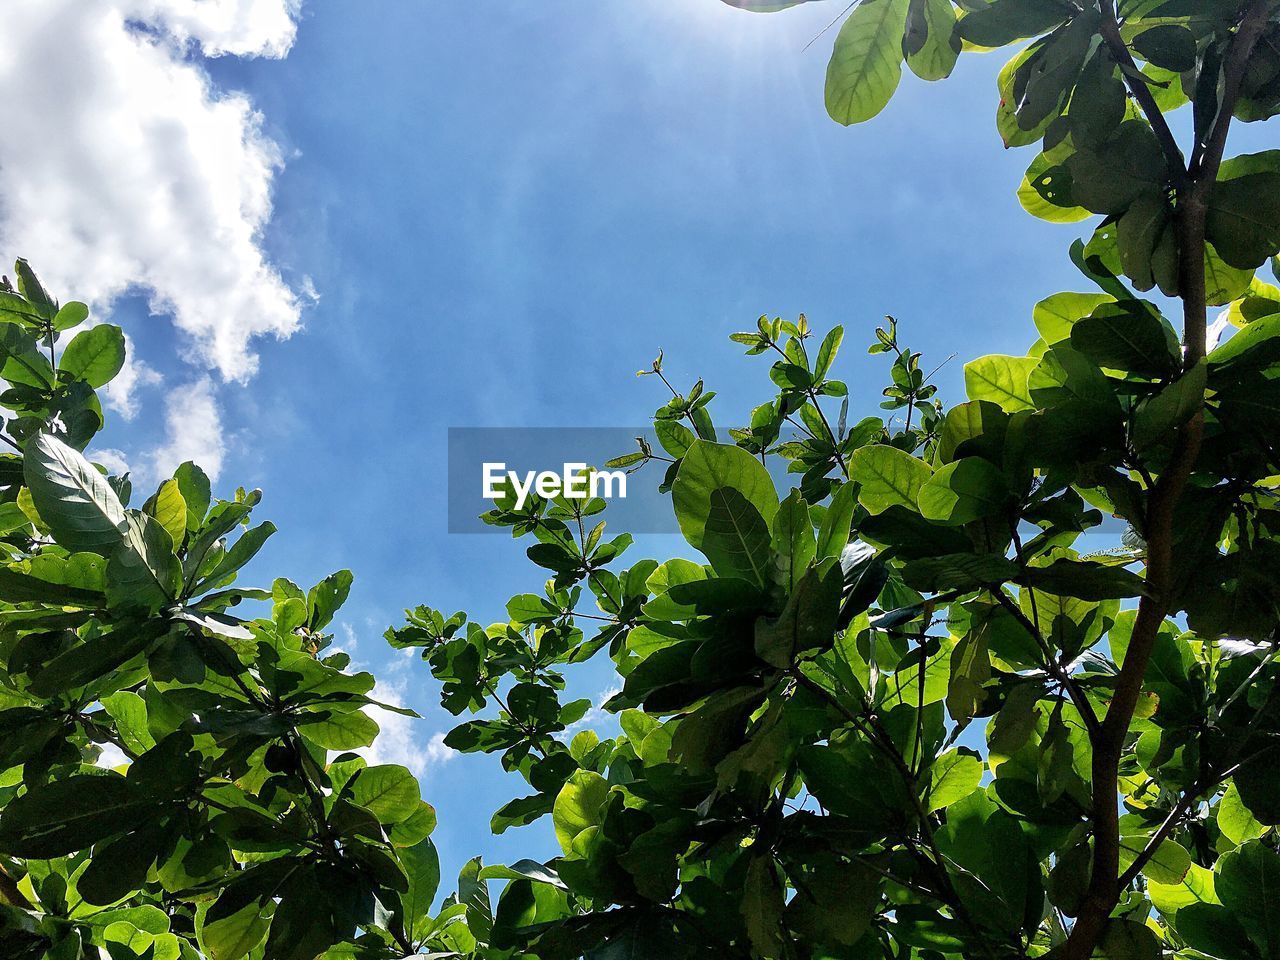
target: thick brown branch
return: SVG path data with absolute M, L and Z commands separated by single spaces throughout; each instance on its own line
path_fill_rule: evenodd
M 1223 158 L 1234 109 L 1240 94 L 1240 89 L 1250 57 L 1266 26 L 1268 13 L 1266 0 L 1250 0 L 1244 11 L 1222 67 L 1223 87 L 1219 110 L 1212 127 L 1201 144 L 1196 145 L 1189 171 L 1192 180 L 1212 186 Z
M 1199 411 L 1180 429 L 1171 460 L 1151 490 L 1147 507 L 1147 594 L 1142 598 L 1125 658 L 1094 752 L 1092 765 L 1094 857 L 1090 883 L 1074 926 L 1061 954 L 1062 960 L 1086 960 L 1091 956 L 1131 874 L 1119 877 L 1119 834 L 1117 792 L 1120 761 L 1156 637 L 1171 608 L 1174 576 L 1173 519 L 1198 458 L 1204 427 L 1203 411 Z M 1207 307 L 1205 265 L 1207 204 L 1221 161 L 1244 69 L 1266 21 L 1266 0 L 1251 0 L 1233 37 L 1224 65 L 1224 89 L 1219 114 L 1203 148 L 1196 150 L 1184 185 L 1178 189 L 1175 221 L 1179 251 L 1179 291 L 1184 307 L 1184 369 L 1190 369 L 1204 359 L 1206 349 Z M 1143 106 L 1154 129 L 1164 121 L 1158 110 Z M 1169 830 L 1178 818 L 1171 815 Z

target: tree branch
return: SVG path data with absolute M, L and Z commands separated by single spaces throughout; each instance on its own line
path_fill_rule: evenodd
M 1261 706 L 1257 708 L 1244 734 L 1229 752 L 1225 766 L 1216 771 L 1206 771 L 1187 789 L 1136 859 L 1120 878 L 1121 890 L 1134 881 L 1142 869 L 1156 853 L 1161 843 L 1177 826 L 1203 794 L 1211 795 L 1219 786 L 1232 776 L 1239 767 L 1253 759 L 1253 754 L 1240 763 L 1234 762 L 1253 736 L 1258 719 L 1267 711 L 1275 691 L 1275 684 L 1268 686 L 1266 696 Z M 1251 683 L 1276 658 L 1274 652 L 1262 661 L 1245 682 L 1228 700 L 1228 705 L 1244 686 Z M 1225 705 L 1219 711 L 1219 717 L 1225 709 Z
M 1203 398 L 1199 410 L 1179 431 L 1171 460 L 1150 492 L 1147 507 L 1147 594 L 1141 599 L 1130 642 L 1102 728 L 1102 735 L 1094 747 L 1092 767 L 1094 856 L 1090 882 L 1074 926 L 1062 952 L 1062 960 L 1089 960 L 1125 885 L 1119 873 L 1119 811 L 1116 799 L 1120 760 L 1158 632 L 1170 610 L 1174 584 L 1173 517 L 1198 459 L 1204 429 Z M 1208 198 L 1220 165 L 1245 66 L 1266 21 L 1266 0 L 1250 0 L 1224 60 L 1224 88 L 1219 112 L 1203 149 L 1196 150 L 1183 185 L 1178 188 L 1175 221 L 1179 252 L 1179 291 L 1184 311 L 1183 364 L 1187 371 L 1203 360 L 1206 350 L 1207 307 L 1205 261 Z M 1137 98 L 1158 136 L 1164 118 L 1152 99 L 1149 106 Z M 1114 4 L 1104 0 L 1104 10 L 1109 10 L 1114 20 Z
M 1174 188 L 1186 186 L 1188 176 L 1184 156 L 1165 118 L 1121 35 L 1114 0 L 1103 0 L 1101 34 L 1113 59 L 1120 68 L 1124 82 L 1150 124 L 1164 154 Z
M 945 886 L 946 900 L 955 912 L 958 919 L 967 927 L 990 956 L 990 946 L 960 898 L 946 865 L 947 860 L 937 843 L 932 824 L 920 798 L 917 779 L 903 757 L 892 745 L 891 741 L 874 720 L 859 716 L 833 694 L 805 674 L 796 666 L 789 671 L 795 681 L 831 705 L 870 741 L 897 769 L 911 798 L 919 824 L 921 837 L 937 867 L 938 879 Z
M 1267 23 L 1267 0 L 1250 0 L 1243 13 L 1222 67 L 1223 85 L 1222 98 L 1214 124 L 1202 144 L 1198 144 L 1193 152 L 1189 173 L 1192 180 L 1213 185 L 1222 161 L 1233 114 L 1249 59 Z
M 1055 659 L 1051 649 L 1039 631 L 1012 599 L 1000 587 L 991 591 L 995 598 L 1036 641 L 1046 659 L 1045 668 L 1049 674 L 1061 683 L 1080 714 L 1092 743 L 1101 735 L 1101 726 L 1093 707 L 1064 666 Z

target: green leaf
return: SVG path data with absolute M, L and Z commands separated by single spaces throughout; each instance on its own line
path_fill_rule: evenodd
M 846 483 L 839 486 L 835 491 L 818 530 L 816 548 L 817 559 L 838 558 L 849 540 L 853 515 L 857 507 L 857 486 L 852 483 Z
M 1010 492 L 1002 472 L 988 461 L 979 457 L 967 457 L 940 467 L 919 489 L 916 504 L 920 514 L 927 519 L 948 524 L 959 525 L 998 513 L 1009 503 Z
M 1039 302 L 1033 310 L 1033 321 L 1040 335 L 1049 346 L 1070 339 L 1072 327 L 1078 322 L 1106 303 L 1115 303 L 1115 298 L 1103 293 L 1096 294 L 1064 292 L 1049 297 Z
M 997 554 L 956 553 L 915 559 L 906 563 L 902 569 L 902 576 L 905 583 L 915 589 L 927 592 L 950 590 L 973 590 L 1011 580 L 1017 576 L 1019 568 L 1015 562 Z
M 144 887 L 148 872 L 165 845 L 166 831 L 163 823 L 151 823 L 113 840 L 98 843 L 85 871 L 79 877 L 76 886 L 77 891 L 88 904 L 106 906 L 117 902 Z
M 1107 960 L 1159 960 L 1162 955 L 1161 943 L 1157 935 L 1150 927 L 1133 920 L 1113 918 L 1107 921 L 1094 955 Z
M 322 867 L 304 867 L 291 872 L 278 890 L 279 900 L 273 915 L 264 955 L 275 960 L 312 960 L 347 933 L 339 933 L 339 922 L 344 927 L 351 926 L 335 917 L 333 897 L 342 895 L 337 884 L 347 880 L 347 874 L 326 877 L 328 884 L 321 881 Z
M 374 765 L 361 770 L 347 786 L 353 802 L 369 810 L 382 824 L 395 824 L 407 819 L 418 811 L 421 800 L 417 781 L 406 768 L 396 765 Z
M 1280 892 L 1280 856 L 1259 840 L 1250 841 L 1223 855 L 1218 864 L 1215 890 L 1223 905 L 1233 914 L 1265 957 L 1280 957 L 1280 913 L 1275 908 L 1276 899 Z
M 1172 329 L 1149 304 L 1140 300 L 1103 304 L 1088 317 L 1077 322 L 1071 329 L 1071 346 L 1104 368 L 1131 372 L 1146 376 L 1161 377 L 1172 374 L 1179 366 L 1178 340 Z
M 959 56 L 962 44 L 956 29 L 956 13 L 950 0 L 911 0 L 903 43 L 903 48 L 907 64 L 915 75 L 926 81 L 937 81 L 950 76 Z
M 945 702 L 948 713 L 960 724 L 974 718 L 986 697 L 984 686 L 991 677 L 992 671 L 986 627 L 980 627 L 966 632 L 957 643 L 950 654 L 950 674 Z
M 1242 803 L 1258 822 L 1271 826 L 1280 825 L 1280 746 L 1271 746 L 1258 751 L 1241 764 L 1233 779 Z
M 220 586 L 235 579 L 231 576 L 252 560 L 270 536 L 276 532 L 276 526 L 268 521 L 247 530 L 239 537 L 209 574 L 200 581 L 197 589 L 202 590 Z M 350 573 L 344 571 L 348 588 L 351 581 Z M 325 593 L 326 598 L 336 598 L 336 593 Z M 313 595 L 320 587 L 312 590 Z M 327 617 L 332 617 L 331 611 Z
M 115 774 L 100 775 L 74 774 L 35 787 L 6 805 L 0 818 L 0 851 L 11 856 L 46 859 L 75 853 L 113 835 L 137 828 L 156 816 L 157 804 L 149 793 L 133 782 Z
M 323 579 L 310 590 L 307 597 L 308 627 L 314 631 L 319 631 L 328 625 L 346 600 L 354 577 L 350 570 L 340 570 Z M 236 558 L 236 565 L 230 569 L 237 569 L 256 553 L 262 544 L 275 530 L 275 526 L 268 523 L 246 533 L 237 544 L 237 548 L 245 542 L 244 550 Z M 227 557 L 236 551 L 234 547 Z
M 1251 840 L 1260 839 L 1267 831 L 1268 827 L 1261 823 L 1253 816 L 1245 805 L 1235 784 L 1231 783 L 1216 808 L 1216 822 L 1223 836 L 1237 846 Z
M 673 487 L 673 501 L 681 530 L 687 541 L 705 555 L 717 573 L 727 577 L 740 577 L 765 588 L 770 582 L 770 525 L 779 506 L 772 481 L 764 467 L 746 451 L 737 447 L 700 440 L 692 444 L 680 465 Z
M 70 578 L 65 576 L 51 577 L 50 565 L 38 561 L 55 558 L 36 557 L 24 562 L 16 568 L 0 568 L 0 593 L 6 602 L 13 603 L 32 601 L 55 605 L 98 606 L 103 600 L 99 582 L 89 583 L 87 577 L 84 584 L 59 582 Z M 101 566 L 102 560 L 94 554 L 72 554 L 73 557 L 93 557 Z M 100 581 L 102 572 L 99 565 L 94 581 Z M 56 573 L 63 574 L 70 565 L 66 564 Z
M 964 368 L 967 395 L 972 400 L 988 400 L 998 405 L 1007 412 L 1034 409 L 1027 384 L 1029 375 L 1039 361 L 1033 357 L 1022 357 L 991 355 L 967 363 Z
M 688 427 L 676 420 L 660 419 L 655 422 L 654 427 L 655 433 L 664 450 L 674 458 L 683 458 L 697 437 Z
M 790 899 L 784 912 L 784 921 L 787 929 L 817 942 L 841 944 L 851 946 L 861 941 L 879 911 L 882 895 L 882 880 L 879 874 L 863 864 L 846 862 L 831 851 L 820 851 L 807 858 L 802 867 L 802 877 L 794 877 L 797 895 Z M 801 865 L 789 865 L 793 869 Z
M 1268 366 L 1280 359 L 1280 312 L 1254 321 L 1215 348 L 1207 357 L 1207 362 L 1216 385 L 1224 376 L 1235 377 L 1242 371 Z
M 792 590 L 816 556 L 816 540 L 808 506 L 797 488 L 781 504 L 772 521 L 772 546 L 776 581 L 786 592 Z
M 126 349 L 123 332 L 119 327 L 108 324 L 101 324 L 77 334 L 66 347 L 59 362 L 58 371 L 61 379 L 69 381 L 83 380 L 95 389 L 103 387 L 115 377 L 123 367 Z
M 649 619 L 673 622 L 687 621 L 700 616 L 718 615 L 733 612 L 758 610 L 762 604 L 762 594 L 759 586 L 750 581 L 729 577 L 717 577 L 676 584 L 644 605 L 643 612 Z
M 1061 718 L 1061 709 L 1055 709 L 1039 745 L 1036 773 L 1036 787 L 1041 804 L 1049 806 L 1057 802 L 1069 786 L 1074 775 L 1073 766 L 1073 747 L 1067 727 Z
M 153 620 L 142 624 L 126 623 L 116 630 L 100 634 L 74 646 L 55 657 L 39 670 L 32 679 L 29 690 L 37 696 L 50 697 L 88 684 L 106 675 L 145 651 L 167 631 L 168 626 L 163 620 Z
M 9 322 L 0 322 L 0 376 L 11 383 L 46 390 L 53 386 L 56 378 L 48 359 L 40 352 L 35 338 L 16 324 Z
M 503 891 L 495 914 L 490 946 L 505 951 L 540 929 L 554 929 L 554 924 L 571 916 L 567 895 L 563 888 L 517 876 Z M 653 941 L 648 931 L 643 931 L 637 926 L 630 926 L 618 937 L 610 941 L 605 950 L 609 953 L 624 957 L 642 953 L 652 945 Z M 485 868 L 481 873 L 485 875 L 495 868 Z
M 212 960 L 241 960 L 265 938 L 270 924 L 268 901 L 250 899 L 245 902 L 237 902 L 235 908 L 227 912 L 215 913 L 211 910 L 200 927 L 200 940 Z M 214 907 L 221 906 L 231 892 L 234 897 L 234 888 L 228 888 Z
M 1076 85 L 1097 30 L 1099 19 L 1098 14 L 1087 8 L 1074 16 L 1064 25 L 1031 47 L 1031 55 L 1015 74 L 1013 91 L 1017 97 L 1015 115 L 1018 127 L 1023 130 L 1038 130 L 1046 122 L 1057 118 L 1070 94 L 1080 98 L 1082 89 L 1087 97 L 1089 85 Z M 1077 106 L 1077 101 L 1072 99 L 1072 107 Z
M 1155 396 L 1145 401 L 1139 406 L 1134 419 L 1132 441 L 1137 450 L 1149 450 L 1159 445 L 1172 443 L 1178 429 L 1203 407 L 1208 371 L 1207 364 L 1202 361 Z
M 1178 883 L 1168 884 L 1152 880 L 1147 891 L 1155 907 L 1166 917 L 1171 917 L 1174 912 L 1193 903 L 1218 903 L 1215 891 L 1215 876 L 1213 872 L 1195 863 L 1190 863 L 1184 877 Z
M 797 757 L 808 790 L 829 812 L 848 818 L 858 829 L 876 831 L 903 816 L 908 802 L 900 778 L 865 745 L 854 743 L 838 749 L 830 746 L 810 746 L 801 748 Z
M 764 958 L 781 957 L 785 955 L 781 927 L 781 922 L 784 905 L 783 891 L 772 857 L 764 855 L 750 857 L 743 883 L 740 909 L 752 950 L 752 955 Z
M 14 269 L 17 276 L 17 288 L 39 315 L 45 318 L 51 318 L 55 316 L 57 311 L 56 301 L 50 296 L 27 261 L 22 258 L 17 258 Z
M 59 333 L 73 328 L 84 322 L 89 317 L 89 309 L 85 303 L 77 301 L 71 301 L 61 306 L 53 321 L 53 329 Z
M 187 460 L 176 469 L 174 478 L 178 484 L 180 492 L 187 507 L 187 529 L 193 532 L 199 529 L 210 504 L 211 496 L 210 480 L 200 467 Z
M 829 648 L 833 643 L 841 602 L 842 573 L 839 563 L 829 559 L 818 566 L 810 567 L 788 598 L 786 607 L 776 620 L 760 619 L 756 621 L 754 647 L 757 655 L 766 662 L 782 669 L 790 669 L 801 652 Z
M 960 4 L 969 12 L 959 21 L 959 32 L 963 39 L 979 47 L 992 48 L 1004 46 L 1015 41 L 1045 33 L 1065 20 L 1068 14 L 1066 8 L 1053 0 L 993 0 L 987 5 Z
M 1189 852 L 1175 841 L 1165 838 L 1156 848 L 1154 853 L 1143 868 L 1143 874 L 1155 882 L 1171 885 L 1181 883 L 1187 874 L 1192 863 Z M 1120 865 L 1122 871 L 1127 869 L 1136 859 L 1151 841 L 1147 832 L 1127 833 L 1122 824 L 1120 840 Z
M 181 583 L 181 567 L 168 534 L 156 519 L 141 513 L 131 512 L 127 515 L 125 540 L 110 558 L 107 569 L 107 594 L 110 604 L 123 608 L 146 608 L 157 610 L 177 597 Z
M 1161 191 L 1164 184 L 1165 170 L 1160 144 L 1145 120 L 1131 119 L 1121 124 L 1117 132 L 1093 149 L 1079 149 L 1066 160 L 1065 167 L 1072 180 L 1071 190 L 1073 202 L 1096 213 L 1117 217 L 1122 215 L 1143 196 Z
M 399 850 L 399 860 L 408 878 L 408 888 L 399 895 L 407 929 L 417 938 L 429 919 L 429 913 L 440 881 L 440 867 L 438 853 L 434 844 L 430 839 L 424 839 L 419 844 Z
M 1256 959 L 1258 954 L 1248 935 L 1231 911 L 1219 905 L 1206 903 L 1191 903 L 1179 909 L 1176 916 L 1176 929 L 1179 936 L 1192 948 L 1213 957 L 1236 957 Z
M 1020 583 L 1033 588 L 1038 592 L 1092 601 L 1127 598 L 1142 595 L 1145 591 L 1145 579 L 1117 565 L 1097 562 L 1060 558 L 1044 566 L 1031 566 L 1026 568 L 1018 579 Z
M 305 739 L 326 749 L 338 751 L 353 750 L 371 745 L 379 732 L 379 725 L 363 711 L 347 712 L 322 711 L 300 716 L 298 730 Z M 313 723 L 313 716 L 317 718 Z
M 1183 73 L 1195 69 L 1197 48 L 1195 35 L 1185 26 L 1170 23 L 1156 26 L 1138 33 L 1133 39 L 1133 47 L 1142 59 L 1161 68 L 1177 73 Z
M 943 809 L 967 796 L 980 786 L 984 768 L 981 758 L 973 751 L 966 748 L 956 748 L 940 756 L 930 768 L 930 783 L 927 810 L 931 812 Z
M 914 511 L 920 491 L 932 474 L 930 467 L 923 461 L 897 448 L 879 444 L 858 448 L 850 458 L 851 478 L 859 484 L 858 500 L 870 514 L 877 515 L 894 506 L 904 506 Z
M 168 533 L 173 544 L 178 547 L 183 543 L 187 527 L 188 508 L 182 496 L 179 483 L 174 478 L 163 482 L 155 494 L 144 505 L 144 512 L 155 518 L 162 528 Z
M 825 94 L 827 113 L 840 124 L 849 125 L 866 121 L 878 115 L 889 102 L 900 81 L 903 56 L 902 42 L 910 0 L 862 0 L 845 21 L 837 37 L 827 71 Z
M 937 463 L 946 463 L 965 455 L 978 454 L 994 462 L 1002 460 L 1010 416 L 997 405 L 988 401 L 975 400 L 959 404 L 948 411 L 943 423 L 937 447 Z
M 602 820 L 604 808 L 608 800 L 610 787 L 604 778 L 591 771 L 579 770 L 572 774 L 558 793 L 552 811 L 552 816 L 555 833 L 562 849 L 567 854 L 571 853 L 574 842 L 583 831 L 599 825 Z
M 1260 172 L 1218 181 L 1211 195 L 1206 223 L 1207 237 L 1220 257 L 1232 268 L 1251 270 L 1261 266 L 1280 249 L 1280 172 Z
M 1158 191 L 1141 194 L 1118 220 L 1116 234 L 1122 269 L 1140 291 L 1150 290 L 1156 283 L 1153 259 L 1172 219 L 1172 212 L 1164 195 Z
M 543 884 L 553 885 L 563 889 L 568 889 L 552 865 L 525 859 L 508 865 L 492 865 L 481 869 L 479 878 L 483 880 L 498 879 L 514 880 L 527 879 Z
M 128 750 L 136 754 L 144 753 L 155 746 L 155 739 L 149 729 L 147 707 L 143 697 L 130 691 L 120 691 L 100 699 L 102 705 L 115 724 L 117 731 Z
M 1100 368 L 1090 359 L 1063 342 L 1049 348 L 1028 378 L 1028 388 L 1033 401 L 1039 409 L 1060 408 L 1078 400 L 1077 408 L 1094 410 L 1099 419 L 1109 419 L 1118 423 L 1122 410 L 1115 391 Z
M 842 326 L 836 326 L 828 332 L 820 346 L 814 366 L 814 377 L 815 381 L 823 379 L 832 366 L 842 341 L 844 332 Z
M 991 753 L 998 756 L 1011 757 L 1025 745 L 1034 729 L 1039 716 L 1038 699 L 1043 691 L 1039 685 L 1034 683 L 1021 683 L 1011 689 L 989 730 L 988 740 Z
M 437 813 L 432 805 L 423 800 L 416 812 L 405 820 L 391 826 L 388 832 L 388 838 L 396 847 L 413 846 L 430 836 L 437 824 Z
M 1206 302 L 1208 306 L 1218 306 L 1228 304 L 1238 299 L 1247 292 L 1254 277 L 1254 270 L 1250 268 L 1239 268 L 1228 265 L 1218 253 L 1212 244 L 1206 244 L 1205 259 L 1206 287 Z M 1176 282 L 1168 288 L 1162 283 L 1162 290 L 1166 293 L 1176 292 Z
M 24 459 L 24 476 L 37 510 L 59 544 L 71 550 L 84 550 L 108 556 L 121 542 L 126 525 L 125 511 L 113 489 L 85 457 L 50 434 L 40 433 L 29 442 Z

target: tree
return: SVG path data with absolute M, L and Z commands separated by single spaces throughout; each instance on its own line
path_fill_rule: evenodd
M 285 960 L 412 953 L 439 923 L 428 915 L 440 873 L 431 835 L 436 816 L 408 769 L 368 764 L 350 750 L 371 744 L 379 729 L 364 707 L 410 712 L 372 699 L 373 676 L 347 672 L 348 656 L 324 651 L 332 639 L 323 633 L 348 595 L 352 574 L 341 570 L 308 590 L 280 578 L 267 590 L 234 585 L 237 575 L 276 530 L 270 522 L 248 525 L 261 493 L 239 489 L 232 500 L 216 500 L 200 467 L 186 462 L 135 509 L 129 477 L 110 475 L 81 452 L 104 424 L 97 392 L 119 373 L 126 357 L 123 333 L 109 323 L 88 327 L 60 343 L 89 317 L 83 302 L 56 303 L 24 261 L 17 261 L 17 288 L 0 285 L 0 403 L 13 413 L 0 435 L 10 451 L 0 455 L 0 953 L 5 958 L 148 960 Z M 106 770 L 103 748 L 123 753 L 126 764 Z M 256 604 L 253 618 L 234 612 L 243 603 Z
M 1007 145 L 1041 144 L 1019 192 L 1029 212 L 1059 223 L 1103 218 L 1070 255 L 1094 290 L 1053 294 L 1035 308 L 1037 339 L 1025 356 L 983 356 L 964 367 L 968 400 L 945 410 L 892 322 L 870 348 L 893 356 L 890 419 L 847 420 L 846 386 L 833 373 L 843 331 L 833 329 L 815 350 L 807 321 L 767 320 L 733 339 L 773 361 L 776 394 L 725 436 L 715 429 L 702 382 L 671 398 L 654 417 L 662 454 L 645 445 L 614 465 L 667 461 L 665 480 L 682 533 L 707 562 L 645 560 L 617 570 L 628 537 L 604 541 L 598 500 L 500 501 L 487 519 L 533 541 L 527 556 L 551 574 L 544 590 L 511 598 L 508 622 L 488 627 L 422 607 L 388 637 L 395 646 L 421 646 L 451 712 L 475 715 L 447 737 L 455 749 L 498 754 L 532 789 L 494 814 L 495 832 L 551 815 L 563 855 L 550 863 L 467 870 L 460 892 L 480 956 L 566 957 L 1036 957 L 1280 957 L 1280 914 L 1269 901 L 1280 877 L 1280 745 L 1276 624 L 1280 615 L 1276 429 L 1280 426 L 1280 291 L 1254 274 L 1280 251 L 1280 150 L 1225 159 L 1231 120 L 1265 120 L 1280 110 L 1280 4 L 1270 0 L 865 0 L 854 4 L 837 37 L 825 88 L 828 110 L 843 124 L 871 119 L 888 103 L 905 63 L 925 80 L 947 77 L 961 51 L 1027 42 L 1002 71 L 997 125 Z M 559 701 L 566 668 L 608 651 L 623 687 L 610 702 L 622 735 L 558 737 L 587 707 Z M 1128 523 L 1124 540 L 1089 556 L 1074 548 L 1109 515 Z M 1157 290 L 1181 303 L 1181 336 L 1145 292 Z M 799 484 L 779 493 L 762 463 L 787 460 Z M 509 878 L 492 916 L 476 877 Z M 1191 104 L 1185 154 L 1165 115 Z M 1234 335 L 1208 329 L 1208 309 L 1219 305 Z M 751 10 L 793 6 L 738 1 Z

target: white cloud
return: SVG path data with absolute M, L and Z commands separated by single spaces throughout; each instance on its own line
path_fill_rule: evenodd
M 300 0 L 147 0 L 134 0 L 120 5 L 129 10 L 132 18 L 148 23 L 163 22 L 174 38 L 199 44 L 208 56 L 222 55 L 284 57 L 292 45 L 296 31 L 294 19 L 300 4 Z
M 166 396 L 166 441 L 149 455 L 143 480 L 154 482 L 171 475 L 176 467 L 186 460 L 194 460 L 215 482 L 220 473 L 226 452 L 226 444 L 213 383 L 207 376 L 188 384 L 171 389 Z
M 128 460 L 124 452 L 114 448 L 98 448 L 87 451 L 89 459 L 105 467 L 112 473 L 118 476 L 122 476 L 130 471 Z
M 418 735 L 423 721 L 377 707 L 368 707 L 364 710 L 379 724 L 380 732 L 373 745 L 356 751 L 371 764 L 384 763 L 398 764 L 407 768 L 416 776 L 421 777 L 428 768 L 450 762 L 458 753 L 444 744 L 444 734 L 437 732 L 423 742 Z M 404 706 L 404 684 L 379 681 L 370 695 L 375 699 L 397 706 Z
M 595 700 L 593 706 L 576 722 L 568 726 L 558 735 L 562 739 L 567 740 L 572 739 L 573 735 L 585 729 L 591 729 L 601 733 L 617 725 L 617 716 L 605 710 L 604 705 L 613 697 L 622 691 L 622 684 L 615 684 L 600 693 Z
M 262 119 L 245 96 L 216 90 L 192 54 L 283 57 L 294 40 L 296 0 L 6 0 L 0 62 L 0 99 L 6 104 L 4 137 L 0 137 L 0 248 L 28 257 L 56 295 L 90 300 L 100 312 L 125 292 L 144 291 L 154 312 L 169 314 L 184 337 L 187 358 L 230 380 L 246 380 L 258 368 L 252 340 L 261 336 L 287 337 L 296 330 L 309 286 L 290 287 L 263 251 L 260 234 L 271 216 L 271 185 L 283 162 L 279 148 L 262 132 Z M 126 384 L 113 398 L 127 415 L 131 407 Z
M 127 420 L 132 420 L 138 410 L 136 393 L 140 388 L 157 385 L 162 381 L 161 375 L 136 356 L 133 339 L 125 334 L 126 362 L 120 372 L 106 387 L 104 392 L 108 405 Z
M 332 651 L 345 653 L 354 660 L 359 646 L 359 641 L 357 633 L 351 624 L 345 621 L 337 624 L 342 637 L 342 642 L 333 644 Z

